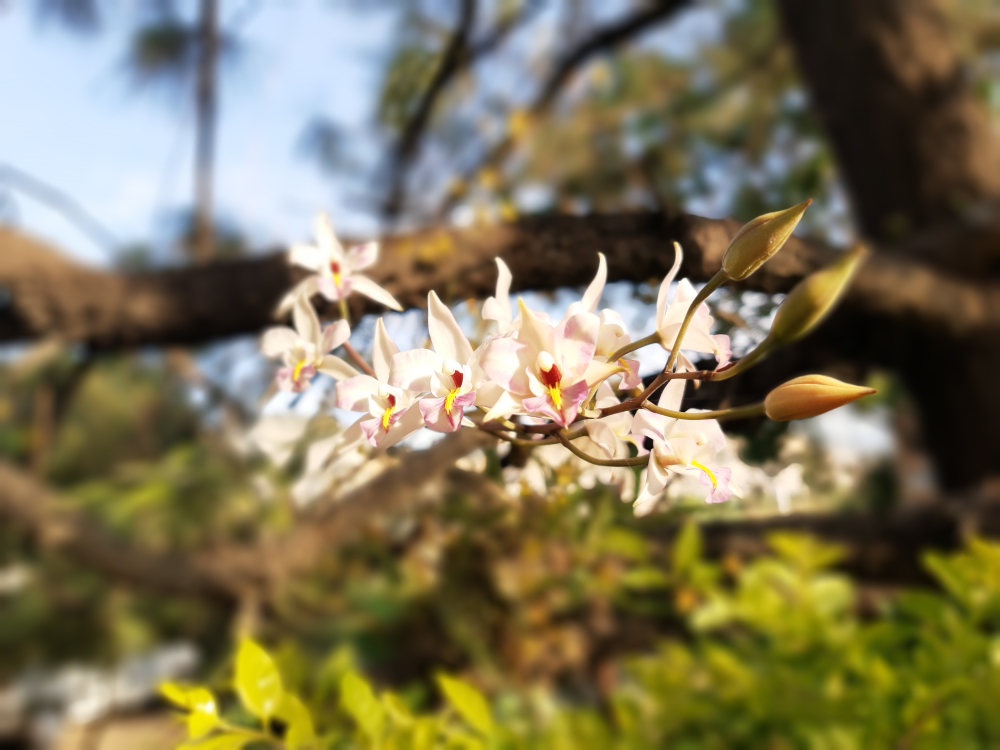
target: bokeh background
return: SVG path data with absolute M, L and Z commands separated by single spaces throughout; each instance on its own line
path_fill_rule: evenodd
M 155 687 L 163 679 L 224 681 L 236 633 L 251 631 L 274 648 L 290 680 L 323 691 L 349 664 L 431 710 L 436 670 L 463 674 L 524 725 L 544 726 L 556 706 L 584 707 L 626 732 L 621 690 L 678 717 L 637 748 L 686 741 L 689 747 L 992 747 L 998 729 L 971 717 L 955 735 L 951 710 L 973 717 L 981 679 L 939 696 L 940 673 L 894 678 L 928 686 L 922 697 L 887 703 L 884 735 L 842 705 L 836 687 L 809 699 L 818 716 L 781 700 L 749 706 L 773 677 L 791 695 L 832 683 L 837 658 L 809 663 L 763 647 L 725 666 L 703 653 L 683 668 L 676 651 L 715 621 L 703 608 L 769 561 L 808 578 L 834 564 L 839 588 L 789 600 L 783 613 L 742 623 L 779 642 L 782 619 L 832 617 L 854 633 L 916 591 L 993 602 L 996 583 L 971 582 L 924 557 L 1000 529 L 994 504 L 1000 491 L 1000 134 L 1000 4 L 987 0 L 211 0 L 5 0 L 0 16 L 0 748 L 173 747 L 180 735 Z M 309 239 L 317 212 L 327 211 L 342 237 L 384 242 L 375 276 L 411 310 L 384 315 L 389 332 L 404 349 L 426 340 L 423 298 L 435 287 L 475 338 L 474 312 L 493 285 L 492 256 L 504 256 L 531 305 L 559 316 L 592 276 L 602 251 L 611 269 L 603 304 L 621 311 L 636 337 L 651 332 L 656 290 L 680 239 L 692 281 L 708 280 L 739 223 L 808 198 L 815 202 L 773 268 L 709 299 L 718 324 L 741 356 L 765 337 L 772 312 L 795 282 L 857 242 L 873 252 L 839 311 L 809 338 L 740 378 L 698 388 L 686 405 L 703 408 L 748 404 L 791 376 L 817 371 L 879 388 L 877 397 L 795 424 L 747 420 L 725 425 L 746 498 L 715 509 L 701 506 L 696 488 L 675 483 L 653 517 L 632 518 L 633 481 L 615 482 L 560 452 L 443 444 L 421 433 L 356 477 L 309 477 L 306 446 L 344 422 L 331 406 L 332 380 L 298 396 L 276 393 L 256 339 L 296 278 L 281 253 L 291 243 Z M 366 352 L 378 309 L 356 304 L 353 343 Z M 990 618 L 975 609 L 966 634 L 990 663 Z M 772 543 L 774 530 L 803 532 L 838 546 L 836 555 L 803 540 Z M 701 546 L 678 549 L 676 533 L 692 517 L 700 523 Z M 287 562 L 290 538 L 309 527 L 307 561 Z M 750 719 L 721 731 L 709 704 Z M 642 375 L 656 374 L 666 357 L 644 351 Z M 661 660 L 629 673 L 626 665 L 659 652 Z M 613 746 L 591 726 L 593 740 L 564 747 Z

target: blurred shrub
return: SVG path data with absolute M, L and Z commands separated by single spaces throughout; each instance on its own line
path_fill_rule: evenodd
M 943 588 L 942 593 L 906 592 L 885 601 L 877 618 L 859 618 L 854 584 L 829 568 L 839 560 L 840 551 L 807 537 L 778 533 L 769 540 L 774 553 L 728 573 L 701 558 L 698 529 L 689 525 L 674 545 L 672 563 L 655 583 L 667 583 L 677 608 L 686 612 L 685 635 L 663 642 L 655 653 L 630 660 L 601 701 L 572 702 L 548 692 L 498 692 L 491 703 L 468 681 L 439 672 L 431 701 L 419 690 L 400 693 L 376 690 L 360 673 L 349 651 L 337 650 L 323 663 L 306 667 L 289 646 L 272 655 L 251 640 L 244 640 L 237 651 L 231 684 L 240 702 L 220 702 L 208 688 L 165 685 L 164 695 L 181 710 L 191 739 L 183 746 L 208 749 L 275 746 L 291 748 L 810 748 L 985 748 L 1000 744 L 1000 715 L 995 706 L 1000 680 L 1000 545 L 976 540 L 956 555 L 927 554 L 925 564 Z

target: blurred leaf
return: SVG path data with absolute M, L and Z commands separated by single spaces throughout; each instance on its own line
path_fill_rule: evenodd
M 315 746 L 316 736 L 310 712 L 298 697 L 285 692 L 275 715 L 288 726 L 284 738 L 284 743 L 289 750 L 306 750 Z
M 436 677 L 439 685 L 449 702 L 468 723 L 483 734 L 489 736 L 493 731 L 493 722 L 490 710 L 487 702 L 483 695 L 473 686 L 462 680 L 440 673 Z
M 385 716 L 384 710 L 375 696 L 369 683 L 357 674 L 349 671 L 341 680 L 341 704 L 344 708 L 354 719 L 368 737 L 375 740 L 381 734 Z
M 244 638 L 241 642 L 236 656 L 235 687 L 244 706 L 255 716 L 265 721 L 274 715 L 282 701 L 283 695 L 282 681 L 274 662 L 266 650 L 250 639 Z
M 218 716 L 216 699 L 210 691 L 201 687 L 185 687 L 172 683 L 162 683 L 159 688 L 161 693 L 170 701 L 188 712 L 185 718 L 189 738 L 197 739 L 206 735 L 218 726 Z

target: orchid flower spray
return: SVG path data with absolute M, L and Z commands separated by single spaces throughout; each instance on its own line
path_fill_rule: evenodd
M 263 353 L 283 360 L 275 375 L 280 388 L 301 393 L 319 372 L 336 379 L 334 406 L 361 415 L 335 438 L 322 438 L 308 454 L 310 471 L 302 483 L 314 497 L 337 466 L 357 467 L 364 457 L 357 447 L 387 449 L 424 428 L 442 434 L 470 428 L 545 455 L 547 466 L 561 450 L 568 462 L 595 465 L 591 479 L 615 485 L 631 498 L 635 468 L 643 467 L 634 509 L 638 516 L 653 511 L 673 480 L 686 475 L 701 482 L 704 502 L 720 503 L 743 494 L 733 480 L 734 460 L 721 421 L 749 416 L 782 420 L 813 416 L 874 392 L 817 375 L 805 376 L 778 387 L 762 402 L 713 411 L 683 410 L 686 382 L 731 378 L 763 356 L 763 349 L 733 362 L 729 336 L 715 332 L 709 298 L 713 290 L 732 279 L 743 279 L 780 250 L 808 203 L 754 220 L 736 235 L 722 268 L 699 290 L 687 279 L 676 280 L 684 258 L 680 244 L 673 243 L 672 262 L 658 288 L 654 333 L 635 340 L 620 310 L 600 306 L 610 267 L 604 253 L 597 253 L 597 273 L 582 295 L 559 320 L 510 297 L 514 277 L 505 262 L 498 257 L 496 290 L 479 309 L 480 342 L 474 346 L 445 301 L 432 289 L 427 296 L 428 347 L 399 350 L 381 318 L 376 321 L 369 364 L 349 343 L 346 297 L 357 292 L 394 309 L 401 309 L 393 295 L 359 272 L 376 264 L 379 246 L 368 242 L 345 251 L 325 217 L 317 219 L 315 245 L 292 246 L 289 261 L 315 272 L 290 293 L 281 309 L 291 310 L 294 328 L 270 328 L 262 338 Z M 806 334 L 841 297 L 864 253 L 855 252 L 844 262 L 802 281 L 776 320 L 782 328 L 767 345 L 786 344 Z M 670 352 L 666 367 L 643 381 L 634 351 L 655 344 Z M 324 327 L 310 301 L 316 294 L 338 304 L 343 318 Z M 714 369 L 699 370 L 689 357 L 693 353 L 715 357 Z M 352 365 L 329 353 L 342 346 Z

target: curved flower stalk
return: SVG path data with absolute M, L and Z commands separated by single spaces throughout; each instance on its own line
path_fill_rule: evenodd
M 306 389 L 317 373 L 322 372 L 339 380 L 356 376 L 358 372 L 338 358 L 327 353 L 345 343 L 350 335 L 350 329 L 346 321 L 341 320 L 323 328 L 314 310 L 306 297 L 301 294 L 295 297 L 293 304 L 293 317 L 294 329 L 286 327 L 277 327 L 267 330 L 262 337 L 261 348 L 265 356 L 282 358 L 285 366 L 279 369 L 276 382 L 282 390 L 300 392 Z
M 741 490 L 731 481 L 732 473 L 730 468 L 716 465 L 716 454 L 727 445 L 725 437 L 717 420 L 690 421 L 670 418 L 641 409 L 634 419 L 631 429 L 633 435 L 652 438 L 653 446 L 639 495 L 634 504 L 636 515 L 645 515 L 653 509 L 658 498 L 675 475 L 684 474 L 697 475 L 708 491 L 705 501 L 711 503 L 725 502 L 733 495 L 742 496 Z M 677 411 L 682 401 L 686 380 L 673 380 L 665 387 L 659 399 L 659 406 Z
M 316 245 L 294 244 L 289 251 L 289 259 L 291 263 L 313 271 L 315 275 L 306 278 L 279 305 L 279 313 L 288 309 L 292 297 L 299 295 L 311 297 L 318 292 L 332 302 L 344 302 L 351 293 L 358 293 L 397 311 L 403 309 L 391 294 L 375 282 L 358 272 L 370 267 L 377 261 L 379 250 L 378 242 L 368 242 L 345 250 L 337 238 L 328 217 L 320 213 L 315 222 Z
M 428 296 L 428 327 L 433 349 L 417 349 L 395 354 L 392 358 L 389 379 L 390 385 L 412 391 L 429 391 L 430 395 L 419 399 L 419 408 L 425 424 L 429 429 L 440 432 L 454 432 L 462 426 L 464 410 L 476 403 L 476 379 L 469 364 L 473 356 L 473 348 L 449 309 L 432 290 Z
M 683 252 L 679 243 L 674 242 L 675 259 L 671 269 L 661 284 L 658 292 L 656 317 L 658 333 L 663 347 L 669 351 L 673 350 L 687 311 L 698 294 L 688 279 L 679 280 L 673 299 L 668 303 L 669 289 L 677 274 L 683 259 Z M 681 349 L 715 355 L 719 369 L 729 363 L 731 356 L 730 337 L 724 334 L 710 334 L 714 320 L 706 303 L 700 303 L 681 342 Z M 692 371 L 696 369 L 683 354 L 679 354 L 680 370 Z
M 368 412 L 369 418 L 363 417 L 356 423 L 370 443 L 374 446 L 386 448 L 400 441 L 423 426 L 423 419 L 416 400 L 421 392 L 389 385 L 392 358 L 400 351 L 388 335 L 381 317 L 376 325 L 373 347 L 373 369 L 376 377 L 360 374 L 338 383 L 335 404 L 338 408 L 358 412 Z

